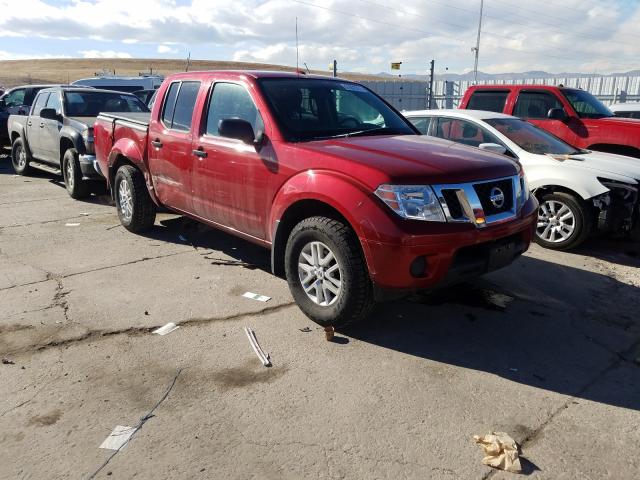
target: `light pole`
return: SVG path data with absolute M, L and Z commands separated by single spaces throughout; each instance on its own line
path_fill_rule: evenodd
M 482 23 L 483 11 L 483 6 L 484 0 L 480 0 L 480 11 L 477 38 L 476 46 L 471 50 L 475 52 L 474 71 L 474 84 L 477 84 L 478 65 L 481 34 Z

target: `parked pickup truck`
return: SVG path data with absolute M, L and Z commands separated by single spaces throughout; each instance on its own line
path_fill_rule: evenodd
M 589 92 L 579 89 L 554 86 L 532 85 L 479 85 L 470 87 L 465 93 L 460 105 L 461 109 L 492 111 L 520 117 L 550 132 L 574 147 L 636 157 L 640 158 L 640 120 L 616 117 L 610 110 Z
M 33 168 L 63 176 L 66 188 L 72 198 L 81 198 L 89 194 L 93 183 L 104 185 L 104 180 L 94 166 L 95 161 L 92 126 L 99 112 L 104 111 L 127 112 L 148 112 L 146 106 L 135 96 L 131 94 L 80 87 L 55 87 L 41 90 L 38 94 L 28 116 L 10 116 L 8 129 L 12 146 L 12 164 L 17 174 L 26 175 Z
M 0 147 L 10 144 L 10 139 L 8 133 L 8 117 L 11 115 L 27 115 L 38 91 L 54 85 L 27 85 L 13 88 L 5 92 L 0 95 Z
M 382 292 L 428 289 L 507 266 L 530 246 L 538 203 L 529 193 L 519 164 L 505 157 L 443 140 L 423 137 L 407 120 L 374 93 L 359 84 L 332 78 L 272 72 L 223 71 L 175 74 L 167 78 L 159 90 L 151 114 L 100 114 L 94 128 L 97 161 L 113 192 L 120 221 L 129 231 L 140 232 L 153 226 L 157 208 L 164 207 L 271 249 L 272 272 L 286 276 L 292 295 L 304 313 L 320 325 L 341 326 L 365 318 Z

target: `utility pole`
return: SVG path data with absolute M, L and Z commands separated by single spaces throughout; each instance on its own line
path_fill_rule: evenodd
M 187 62 L 186 66 L 185 71 L 188 72 L 190 67 L 190 51 L 188 54 Z
M 482 23 L 483 11 L 483 6 L 484 0 L 480 0 L 480 11 L 477 38 L 476 46 L 471 50 L 475 52 L 474 73 L 474 84 L 477 84 L 478 65 L 479 53 L 481 34 Z
M 430 63 L 430 73 L 429 86 L 428 101 L 427 108 L 429 109 L 433 109 L 434 107 L 434 96 L 433 92 L 434 80 L 435 60 L 432 59 Z
M 337 77 L 337 60 L 334 59 L 333 62 L 333 77 Z

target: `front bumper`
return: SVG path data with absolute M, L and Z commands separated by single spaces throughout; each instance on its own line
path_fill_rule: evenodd
M 508 265 L 528 249 L 533 237 L 537 213 L 537 202 L 532 195 L 523 207 L 519 218 L 508 222 L 480 229 L 470 225 L 456 225 L 446 224 L 449 232 L 444 232 L 441 227 L 439 232 L 434 234 L 425 233 L 421 235 L 403 235 L 398 243 L 392 243 L 368 240 L 363 241 L 370 273 L 376 287 L 387 290 L 416 290 L 431 289 L 481 275 Z M 412 266 L 418 257 L 423 257 L 425 267 L 421 275 L 412 274 Z
M 83 154 L 79 156 L 79 161 L 80 167 L 82 172 L 83 180 L 95 180 L 104 179 L 95 155 L 89 155 Z

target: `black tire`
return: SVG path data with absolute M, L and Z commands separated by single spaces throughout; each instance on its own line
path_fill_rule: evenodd
M 285 271 L 290 291 L 301 310 L 312 320 L 322 326 L 332 326 L 338 328 L 366 319 L 375 304 L 372 284 L 358 239 L 351 228 L 338 220 L 319 216 L 304 219 L 294 227 L 288 239 L 285 252 Z M 330 304 L 322 305 L 311 299 L 303 287 L 299 271 L 299 263 L 303 249 L 308 248 L 312 242 L 320 242 L 329 249 L 337 261 L 340 284 L 339 292 Z M 329 274 L 322 269 L 323 278 L 328 278 Z
M 78 151 L 74 148 L 68 148 L 64 154 L 62 162 L 62 174 L 66 190 L 71 197 L 75 199 L 81 199 L 87 197 L 90 192 L 90 187 L 89 182 L 83 179 L 78 157 Z
M 150 228 L 154 225 L 156 214 L 156 206 L 149 195 L 143 174 L 137 169 L 130 165 L 124 165 L 118 169 L 114 182 L 114 195 L 118 214 L 121 224 L 128 230 L 135 233 L 142 232 Z M 124 211 L 121 202 L 126 201 L 126 197 L 130 199 L 129 205 L 124 205 Z M 130 193 L 129 197 L 121 195 L 121 191 L 124 194 L 126 187 Z
M 16 174 L 21 175 L 29 175 L 32 170 L 29 164 L 31 160 L 31 157 L 28 152 L 21 137 L 15 139 L 12 145 L 11 158 L 12 165 Z M 22 159 L 19 156 L 24 155 Z
M 540 203 L 539 212 L 539 222 L 536 227 L 535 240 L 538 244 L 546 248 L 557 250 L 568 250 L 576 247 L 585 241 L 592 232 L 594 219 L 592 213 L 584 201 L 570 194 L 562 192 L 554 192 L 541 195 L 539 199 Z M 556 230 L 556 234 L 550 231 L 545 235 L 546 228 L 554 229 L 553 225 L 548 228 L 548 224 L 542 225 L 545 220 L 541 220 L 543 217 L 554 218 L 554 221 L 559 221 L 557 217 L 550 215 L 551 211 L 549 205 L 555 204 L 555 213 L 559 213 L 558 205 L 566 206 L 573 216 L 573 229 L 570 234 L 565 230 Z M 552 234 L 553 238 L 543 238 Z M 566 238 L 560 239 L 565 234 Z M 561 228 L 559 224 L 556 228 Z

